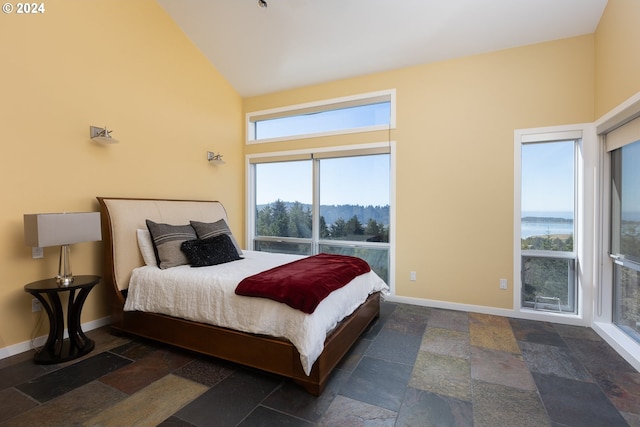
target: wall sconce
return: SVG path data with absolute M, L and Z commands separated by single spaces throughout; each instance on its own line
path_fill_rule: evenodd
M 211 164 L 222 165 L 220 164 L 225 164 L 225 160 L 222 160 L 222 156 L 220 153 L 216 153 L 208 151 L 207 154 L 207 159 Z
M 90 126 L 90 138 L 94 141 L 104 143 L 116 143 L 120 142 L 116 139 L 111 137 L 111 130 L 108 130 L 106 126 L 103 128 L 92 126 Z
M 102 240 L 100 216 L 100 212 L 83 212 L 80 213 L 24 214 L 24 234 L 26 246 L 39 247 L 60 246 L 60 254 L 58 274 L 56 280 L 59 286 L 69 286 L 74 280 L 71 269 L 69 245 L 75 243 Z

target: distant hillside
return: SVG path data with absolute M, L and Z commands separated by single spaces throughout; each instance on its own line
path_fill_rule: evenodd
M 538 223 L 563 223 L 570 224 L 574 221 L 571 219 L 555 217 L 534 217 L 529 216 L 521 218 L 521 222 Z
M 356 215 L 364 226 L 371 219 L 388 227 L 389 223 L 389 205 L 382 206 L 343 205 L 320 205 L 320 215 L 324 216 L 326 224 L 333 224 L 337 219 L 341 218 L 346 221 Z M 292 202 L 284 202 L 289 210 L 294 203 Z M 258 211 L 262 210 L 266 204 L 256 206 Z M 306 209 L 311 209 L 311 205 L 307 204 L 301 204 Z

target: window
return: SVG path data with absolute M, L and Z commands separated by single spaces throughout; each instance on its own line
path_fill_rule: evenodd
M 386 129 L 395 127 L 393 110 L 395 110 L 395 91 L 383 91 L 350 97 L 336 99 L 269 110 L 254 112 L 247 115 L 247 143 L 254 143 L 313 136 L 332 134 L 339 134 Z
M 309 134 L 316 134 L 362 128 L 367 128 L 382 125 L 387 128 L 390 108 L 390 101 L 385 102 L 312 113 L 300 114 L 296 115 L 255 121 L 255 139 L 259 140 L 288 137 Z
M 312 177 L 312 161 L 308 160 L 289 160 L 255 164 L 253 167 L 255 179 L 255 211 L 254 250 L 309 255 L 313 253 L 311 242 L 312 232 L 312 214 L 311 209 L 313 196 Z
M 636 172 L 640 167 L 640 159 L 636 151 L 640 140 L 640 93 L 636 93 L 594 123 L 594 133 L 599 139 L 593 143 L 597 160 L 592 163 L 600 172 L 596 178 L 599 186 L 594 189 L 596 213 L 594 224 L 596 230 L 593 287 L 593 328 L 609 342 L 613 344 L 618 352 L 637 369 L 640 369 L 640 347 L 638 319 L 638 290 L 640 276 L 634 246 L 637 239 L 633 225 L 634 217 L 633 213 L 637 208 L 638 197 L 634 190 L 639 181 Z M 588 270 L 582 266 L 581 273 Z
M 576 233 L 577 227 L 576 202 L 577 174 L 576 169 L 579 138 L 574 132 L 526 135 L 520 139 L 520 216 L 519 220 L 520 254 L 519 260 L 520 282 L 520 307 L 525 308 L 562 313 L 577 313 L 577 295 L 578 283 L 576 271 L 577 264 Z
M 363 148 L 312 152 L 305 155 L 249 158 L 255 197 L 250 201 L 254 218 L 248 222 L 254 224 L 249 233 L 254 250 L 310 255 L 322 252 L 357 256 L 366 260 L 377 274 L 389 283 L 390 246 L 389 235 L 392 230 L 390 215 L 391 199 L 391 157 L 389 145 L 378 144 Z
M 607 149 L 610 153 L 611 169 L 610 255 L 613 263 L 613 323 L 635 341 L 640 342 L 640 118 L 639 118 L 608 134 L 606 140 Z

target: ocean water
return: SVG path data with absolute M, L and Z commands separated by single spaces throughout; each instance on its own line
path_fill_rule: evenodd
M 568 235 L 573 234 L 573 223 L 548 223 L 540 222 L 536 223 L 526 222 L 521 222 L 521 238 L 526 238 L 534 236 L 559 235 Z
M 521 222 L 521 238 L 525 238 L 533 236 L 560 235 L 566 235 L 573 234 L 573 216 L 572 212 L 565 212 L 559 211 L 553 212 L 531 211 L 522 211 L 521 217 L 524 219 Z M 622 213 L 622 221 L 640 222 L 640 212 L 634 211 L 626 211 Z M 552 218 L 560 218 L 570 220 L 572 222 L 561 222 L 553 221 Z M 524 218 L 535 218 L 535 221 L 525 221 Z M 633 227 L 631 224 L 629 227 Z
M 573 213 L 560 211 L 550 212 L 528 211 L 523 211 L 521 215 L 523 219 L 521 222 L 521 238 L 526 238 L 534 236 L 559 235 L 573 235 Z M 567 220 L 571 222 L 562 222 L 554 221 L 553 218 L 561 218 Z M 534 221 L 525 220 L 525 218 L 535 218 Z

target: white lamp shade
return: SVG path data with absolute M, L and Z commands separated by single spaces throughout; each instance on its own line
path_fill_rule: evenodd
M 82 242 L 97 241 L 102 239 L 101 233 L 100 216 L 100 212 L 83 212 L 79 213 L 62 213 L 28 214 L 24 214 L 24 230 L 25 242 L 27 246 L 36 247 L 44 247 L 65 245 Z

